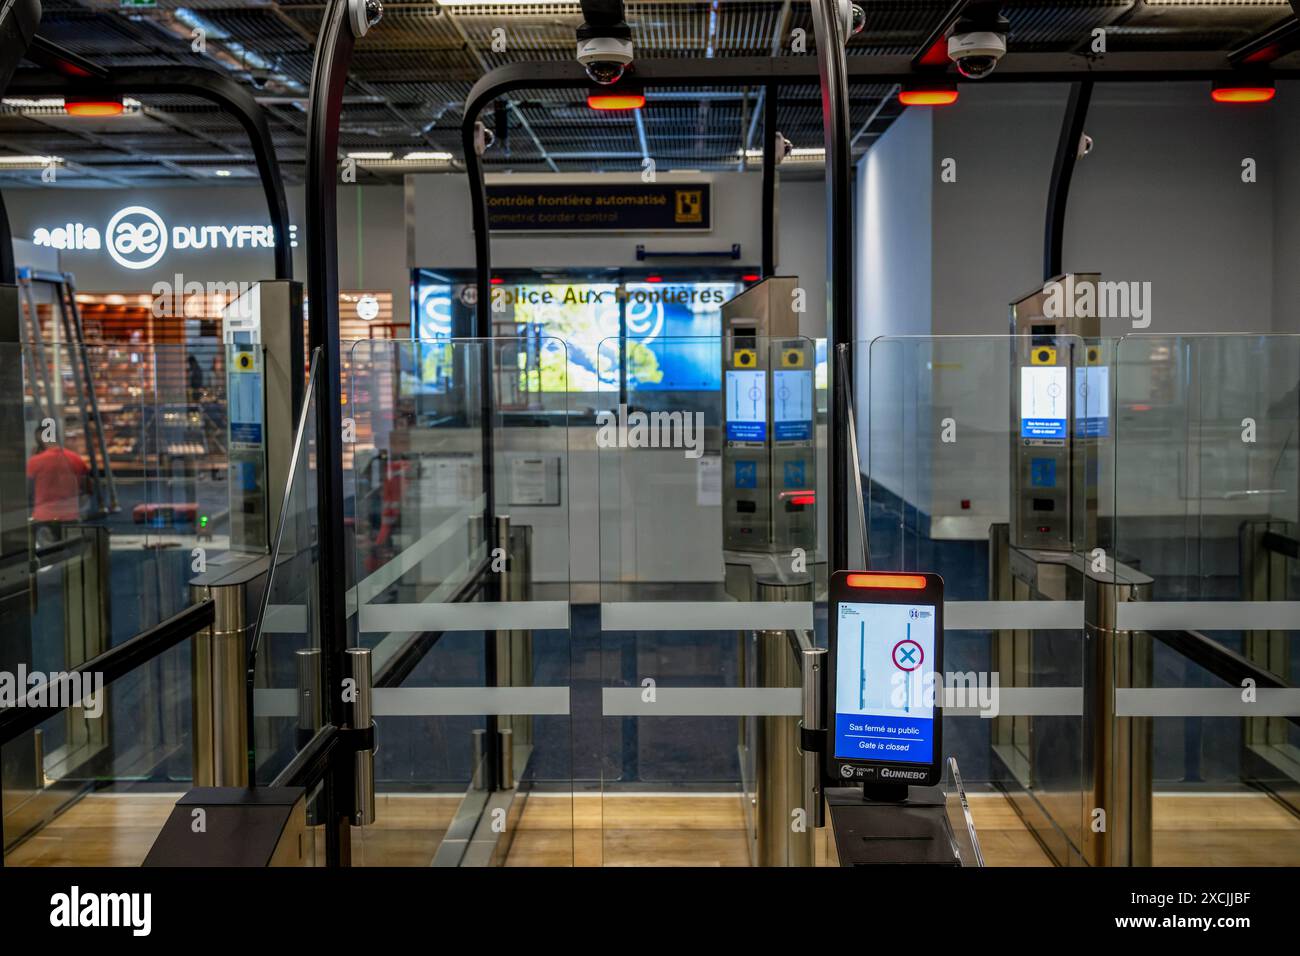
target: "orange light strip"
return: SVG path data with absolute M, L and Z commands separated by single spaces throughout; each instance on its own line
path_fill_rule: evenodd
M 1275 97 L 1276 91 L 1274 87 L 1224 87 L 1212 89 L 1211 95 L 1214 102 L 1235 104 L 1252 103 L 1261 103 L 1270 101 Z
M 124 104 L 119 100 L 88 100 L 66 99 L 64 106 L 66 114 L 74 116 L 93 117 L 121 115 L 124 110 Z
M 958 100 L 958 90 L 954 87 L 949 88 L 913 89 L 899 89 L 899 100 L 903 105 L 912 106 L 935 106 L 950 105 Z
M 847 575 L 847 582 L 850 587 L 859 588 L 892 589 L 907 589 L 911 590 L 924 589 L 927 583 L 924 575 L 906 574 L 868 573 L 856 573 Z
M 642 94 L 594 94 L 588 94 L 587 103 L 591 109 L 611 111 L 637 109 L 644 106 L 646 97 Z

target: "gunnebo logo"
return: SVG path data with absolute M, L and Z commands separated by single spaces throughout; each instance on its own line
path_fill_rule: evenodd
M 1046 297 L 1043 307 L 1045 318 L 1090 318 L 1131 320 L 1134 329 L 1147 328 L 1151 322 L 1151 285 L 1149 281 L 1141 282 L 1105 281 L 1076 283 L 1073 275 L 1067 275 L 1064 282 L 1053 280 L 1044 286 Z
M 64 708 L 81 706 L 87 719 L 98 719 L 103 713 L 103 672 L 29 672 L 24 664 L 19 664 L 16 672 L 0 671 L 0 708 L 20 707 L 43 708 L 47 707 Z
M 56 893 L 51 898 L 50 926 L 61 928 L 103 928 L 124 927 L 131 928 L 135 937 L 149 936 L 151 929 L 151 893 L 83 893 L 77 885 L 73 885 L 68 893 Z
M 629 412 L 625 403 L 620 403 L 617 413 L 608 410 L 597 413 L 597 445 L 602 448 L 683 448 L 685 458 L 698 459 L 703 453 L 704 412 Z

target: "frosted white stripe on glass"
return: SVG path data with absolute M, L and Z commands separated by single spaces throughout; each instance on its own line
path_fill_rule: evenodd
M 607 602 L 601 604 L 601 628 L 605 631 L 683 631 L 764 629 L 768 630 L 809 629 L 813 628 L 813 608 L 810 602 L 726 602 L 651 601 L 647 602 Z
M 1117 628 L 1124 630 L 1289 630 L 1300 629 L 1300 602 L 1290 601 L 1263 602 L 1235 601 L 1143 602 L 1142 601 L 1118 603 L 1116 610 Z
M 1300 688 L 1263 688 L 1254 691 L 1255 701 L 1249 703 L 1243 700 L 1244 689 L 1232 688 L 1116 688 L 1115 693 L 1115 714 L 1122 717 L 1169 717 L 1202 716 L 1283 717 L 1300 716 Z
M 1009 629 L 1082 630 L 1084 626 L 1084 606 L 1082 601 L 947 601 L 944 605 L 944 630 L 986 630 Z
M 520 630 L 563 630 L 569 628 L 569 604 L 565 601 L 534 601 L 530 602 L 375 604 L 363 605 L 360 610 L 359 629 L 364 633 L 439 631 Z
M 645 687 L 604 688 L 602 694 L 603 715 L 607 717 L 699 716 L 802 716 L 802 691 L 798 688 L 654 688 L 654 702 L 644 700 Z
M 1083 687 L 1050 687 L 1046 688 L 1001 688 L 985 690 L 986 694 L 992 695 L 993 706 L 986 712 L 989 718 L 1000 716 L 1083 716 Z M 956 707 L 955 702 L 958 696 L 955 688 L 945 688 L 945 715 L 958 716 L 986 716 L 985 712 L 976 706 Z M 962 694 L 964 704 L 977 700 L 975 689 L 969 689 Z
M 373 691 L 373 712 L 377 716 L 569 715 L 569 689 L 564 687 L 493 688 L 468 687 L 464 688 L 378 688 Z M 256 717 L 297 717 L 296 690 L 281 688 L 260 688 L 254 690 L 254 713 Z

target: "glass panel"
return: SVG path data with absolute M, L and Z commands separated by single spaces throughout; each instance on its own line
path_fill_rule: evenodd
M 354 831 L 354 861 L 366 865 L 572 865 L 574 861 L 573 752 L 570 707 L 572 665 L 569 625 L 569 417 L 566 346 L 522 322 L 515 337 L 486 340 L 370 340 L 349 344 L 347 417 L 355 424 L 355 442 L 348 445 L 356 477 L 355 552 L 357 642 L 372 650 L 376 714 L 376 823 Z
M 1102 359 L 1097 344 L 1062 335 L 1040 343 L 1029 336 L 880 337 L 854 346 L 858 393 L 867 409 L 857 417 L 859 451 L 865 475 L 872 569 L 938 571 L 946 581 L 943 750 L 961 766 L 975 823 L 1023 818 L 1061 865 L 1079 864 L 1089 857 L 1084 805 L 1091 805 L 1084 703 L 1093 681 L 1086 664 L 1083 594 L 1089 552 L 1095 543 L 1098 440 L 1085 435 L 1103 430 L 1087 387 L 1086 362 Z M 1017 822 L 1028 855 L 1001 862 L 1049 862 Z
M 317 489 L 317 446 L 320 384 L 318 379 L 319 349 L 313 357 L 284 498 L 278 504 L 280 510 L 270 562 L 271 571 L 265 589 L 252 653 L 254 690 L 251 725 L 255 782 L 260 785 L 271 783 L 322 725 L 321 654 L 318 563 L 319 499 Z
M 824 588 L 824 562 L 817 518 L 826 401 L 817 384 L 817 343 L 799 336 L 767 337 L 741 331 L 705 338 L 665 338 L 651 331 L 604 340 L 598 349 L 595 449 L 599 477 L 603 863 L 608 864 L 813 865 L 814 831 L 791 831 L 791 812 L 799 809 L 797 725 L 801 702 L 798 639 L 814 631 L 814 599 Z M 645 823 L 653 805 L 658 824 Z
M 50 673 L 78 666 L 179 612 L 192 601 L 189 582 L 205 561 L 220 561 L 226 544 L 218 528 L 203 521 L 208 505 L 226 490 L 226 444 L 203 409 L 224 406 L 225 388 L 219 381 L 196 391 L 197 378 L 186 375 L 187 360 L 200 350 L 174 346 L 140 346 L 128 343 L 78 346 L 64 344 L 80 319 L 54 283 L 34 281 L 23 287 L 24 345 L 2 347 L 7 381 L 21 382 L 21 411 L 15 407 L 3 442 L 19 452 L 4 467 L 5 560 L 26 568 L 27 597 L 9 603 L 4 620 L 0 670 Z M 121 764 L 114 737 L 98 725 L 68 715 L 48 721 L 40 734 L 26 733 L 6 748 L 4 786 L 41 791 L 36 754 L 45 762 L 44 779 L 57 782 L 109 759 Z M 189 733 L 190 687 L 187 655 L 183 677 L 166 688 L 166 704 L 186 713 L 185 733 L 141 734 L 140 765 L 129 774 L 145 779 L 188 779 L 191 754 Z M 147 765 L 159 747 L 166 751 L 167 773 Z M 6 821 L 19 811 L 7 800 Z M 71 804 L 65 800 L 49 812 L 60 812 Z M 53 805 L 38 798 L 43 813 Z
M 106 687 L 87 682 L 82 706 L 69 708 L 3 747 L 0 761 L 5 775 L 4 866 L 137 866 L 142 863 L 178 799 L 192 786 L 190 641 L 184 641 Z
M 1134 801 L 1117 821 L 1114 854 L 1157 865 L 1294 865 L 1300 858 L 1300 829 L 1296 815 L 1300 785 L 1300 701 L 1297 697 L 1300 610 L 1296 553 L 1300 467 L 1297 462 L 1300 433 L 1300 337 L 1288 335 L 1133 335 L 1119 343 L 1117 408 L 1119 429 L 1114 496 L 1117 557 L 1148 575 L 1149 582 L 1116 616 L 1119 631 L 1110 660 L 1118 681 L 1111 733 L 1139 752 L 1149 747 L 1148 765 L 1116 761 L 1110 772 L 1116 789 L 1137 778 Z

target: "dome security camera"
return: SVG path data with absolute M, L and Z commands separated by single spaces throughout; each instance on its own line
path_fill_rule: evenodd
M 594 36 L 584 40 L 580 35 L 577 45 L 577 60 L 586 70 L 588 77 L 594 82 L 601 85 L 611 85 L 617 83 L 622 77 L 626 68 L 633 60 L 633 46 L 630 36 L 626 39 L 602 36 Z
M 633 47 L 631 29 L 625 20 L 622 0 L 582 0 L 584 21 L 576 30 L 576 58 L 592 81 L 600 85 L 611 85 L 618 82 L 633 59 Z
M 845 41 L 861 32 L 866 23 L 866 13 L 862 6 L 849 0 L 837 0 L 837 11 L 840 21 L 842 35 Z
M 948 38 L 948 58 L 956 64 L 959 74 L 970 79 L 979 79 L 990 74 L 1007 51 L 1007 37 L 1010 25 L 1008 20 L 1000 14 L 995 5 L 981 9 L 976 9 L 958 20 Z

